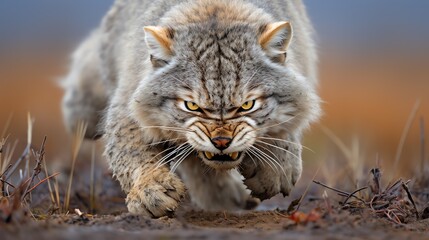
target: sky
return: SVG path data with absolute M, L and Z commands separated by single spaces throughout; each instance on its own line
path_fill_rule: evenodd
M 398 48 L 416 48 L 429 42 L 429 13 L 429 1 L 419 0 L 314 0 L 305 0 L 309 14 L 317 31 L 320 46 L 334 46 L 340 49 L 353 49 L 372 50 L 377 49 L 381 46 L 390 46 Z M 108 10 L 113 0 L 36 0 L 2 0 L 0 4 L 0 50 L 26 46 L 35 48 L 59 46 L 72 49 L 94 28 L 99 24 L 102 17 Z

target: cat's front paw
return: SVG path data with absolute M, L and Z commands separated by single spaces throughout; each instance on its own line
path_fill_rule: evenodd
M 280 169 L 272 167 L 266 164 L 260 164 L 256 165 L 252 164 L 248 164 L 250 165 L 245 165 L 241 168 L 241 172 L 245 178 L 244 183 L 251 191 L 251 195 L 258 198 L 262 200 L 268 199 L 280 193 L 284 196 L 289 195 L 289 193 L 301 174 L 301 170 L 297 168 L 280 170 Z
M 154 172 L 157 174 L 149 174 L 145 176 L 141 176 L 128 194 L 126 200 L 127 206 L 130 213 L 143 215 L 153 217 L 159 217 L 172 215 L 177 208 L 185 193 L 185 187 L 181 180 L 175 175 L 164 171 L 159 172 Z

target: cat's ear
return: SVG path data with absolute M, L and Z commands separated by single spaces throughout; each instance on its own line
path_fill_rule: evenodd
M 293 30 L 290 22 L 285 21 L 281 22 L 277 22 L 266 25 L 261 29 L 261 33 L 259 37 L 259 43 L 262 48 L 271 59 L 276 62 L 283 63 L 285 62 L 287 50 L 290 44 L 291 40 L 293 36 Z
M 150 59 L 154 67 L 160 67 L 166 65 L 171 59 L 173 55 L 172 46 L 174 33 L 171 28 L 152 26 L 144 26 L 145 35 L 145 39 L 148 46 L 150 55 Z

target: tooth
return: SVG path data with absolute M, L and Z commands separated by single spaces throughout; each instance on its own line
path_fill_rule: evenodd
M 237 158 L 239 154 L 238 152 L 234 152 L 230 154 L 230 156 L 233 160 L 237 159 Z
M 206 157 L 209 159 L 213 158 L 213 154 L 210 152 L 204 151 L 206 152 L 204 152 Z

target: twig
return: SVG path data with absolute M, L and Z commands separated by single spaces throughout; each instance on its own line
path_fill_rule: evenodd
M 41 180 L 31 188 L 27 191 L 29 192 L 24 193 L 26 194 L 30 193 L 32 191 L 36 188 L 41 184 L 51 178 L 55 177 L 61 173 L 58 172 L 53 174 L 52 175 L 45 178 Z
M 9 165 L 1 175 L 0 173 L 0 178 L 4 178 L 2 177 L 7 174 L 7 173 L 10 169 L 12 166 L 10 163 Z
M 33 175 L 32 173 L 31 179 L 29 183 L 26 187 L 26 189 L 23 194 L 21 200 L 24 200 L 28 193 L 31 185 L 32 185 L 33 182 L 35 177 L 40 173 L 42 169 L 42 164 L 41 166 L 44 157 L 45 151 L 45 147 L 46 139 L 47 137 L 45 136 L 44 138 L 36 159 L 36 164 L 33 170 Z
M 307 185 L 307 186 L 304 192 L 300 198 L 299 197 L 299 202 L 297 203 L 295 211 L 292 211 L 292 213 L 298 211 L 302 203 L 308 192 L 311 182 Z M 312 179 L 312 181 L 314 181 L 321 167 L 321 164 L 316 171 Z M 293 210 L 288 208 L 288 214 L 290 210 Z M 292 206 L 292 203 L 291 204 Z M 293 206 L 292 207 L 293 209 Z
M 334 191 L 343 195 L 344 195 L 348 196 L 349 194 L 349 193 L 335 188 L 328 186 L 325 184 L 315 180 L 313 180 L 313 182 L 324 187 Z
M 352 196 L 357 193 L 368 188 L 367 186 L 363 187 L 362 187 L 356 190 L 349 194 L 349 196 L 347 196 L 347 197 L 344 201 L 342 205 L 344 206 Z M 365 202 L 364 200 L 363 202 Z
M 5 176 L 12 166 L 11 163 L 6 169 L 0 176 L 0 181 L 9 185 L 12 186 L 10 183 L 8 183 L 6 179 L 2 177 L 4 177 Z M 5 187 L 5 184 L 1 184 L 1 193 L 2 195 L 0 196 L 5 196 L 7 195 Z
M 3 139 L 0 141 L 0 171 L 4 170 L 3 169 L 3 162 L 2 158 L 3 148 L 5 144 L 6 141 L 5 138 L 1 138 Z
M 380 194 L 381 190 L 380 184 L 381 174 L 380 169 L 378 168 L 374 168 L 370 171 L 373 176 L 373 181 L 375 185 L 375 189 L 372 189 L 374 194 Z
M 376 211 L 373 205 L 373 203 L 376 197 L 379 197 L 377 196 L 373 196 L 369 202 L 369 207 L 374 211 Z
M 0 180 L 1 182 L 6 184 L 12 187 L 12 188 L 16 188 L 14 185 L 0 178 Z M 4 192 L 3 195 L 4 196 L 5 196 Z
M 411 202 L 413 205 L 417 219 L 418 221 L 419 217 L 419 214 L 416 206 L 415 201 L 414 201 L 412 196 L 407 185 L 406 184 L 402 182 L 402 186 L 405 191 L 406 191 L 408 198 Z
M 385 209 L 387 210 L 384 210 L 384 213 L 389 219 L 397 224 L 401 224 L 402 223 L 398 217 L 393 210 L 389 209 Z M 393 217 L 391 215 L 392 213 Z
M 28 126 L 27 127 L 27 143 L 26 147 L 24 151 L 20 157 L 15 163 L 12 168 L 12 169 L 6 177 L 5 180 L 8 180 L 15 171 L 16 169 L 24 158 L 28 157 L 29 153 L 30 153 L 32 138 L 33 120 L 32 121 L 30 113 L 28 113 L 27 118 L 27 122 Z
M 336 192 L 341 196 L 346 197 L 348 197 L 351 193 L 346 192 L 329 186 L 318 181 L 313 180 L 313 182 L 324 187 Z M 350 195 L 353 197 L 363 202 L 364 203 L 366 202 L 362 199 L 354 195 Z
M 365 200 L 364 200 L 361 198 L 355 195 L 351 195 L 351 193 L 346 192 L 332 187 L 329 187 L 329 186 L 318 181 L 314 181 L 313 179 L 313 182 L 320 185 L 333 191 L 339 193 L 337 194 L 343 197 L 349 197 L 350 195 L 358 200 L 366 204 Z
M 397 189 L 398 185 L 398 184 L 402 182 L 402 179 L 399 179 L 391 185 L 385 188 L 387 189 L 384 191 L 385 193 L 392 192 L 395 190 L 399 190 Z

